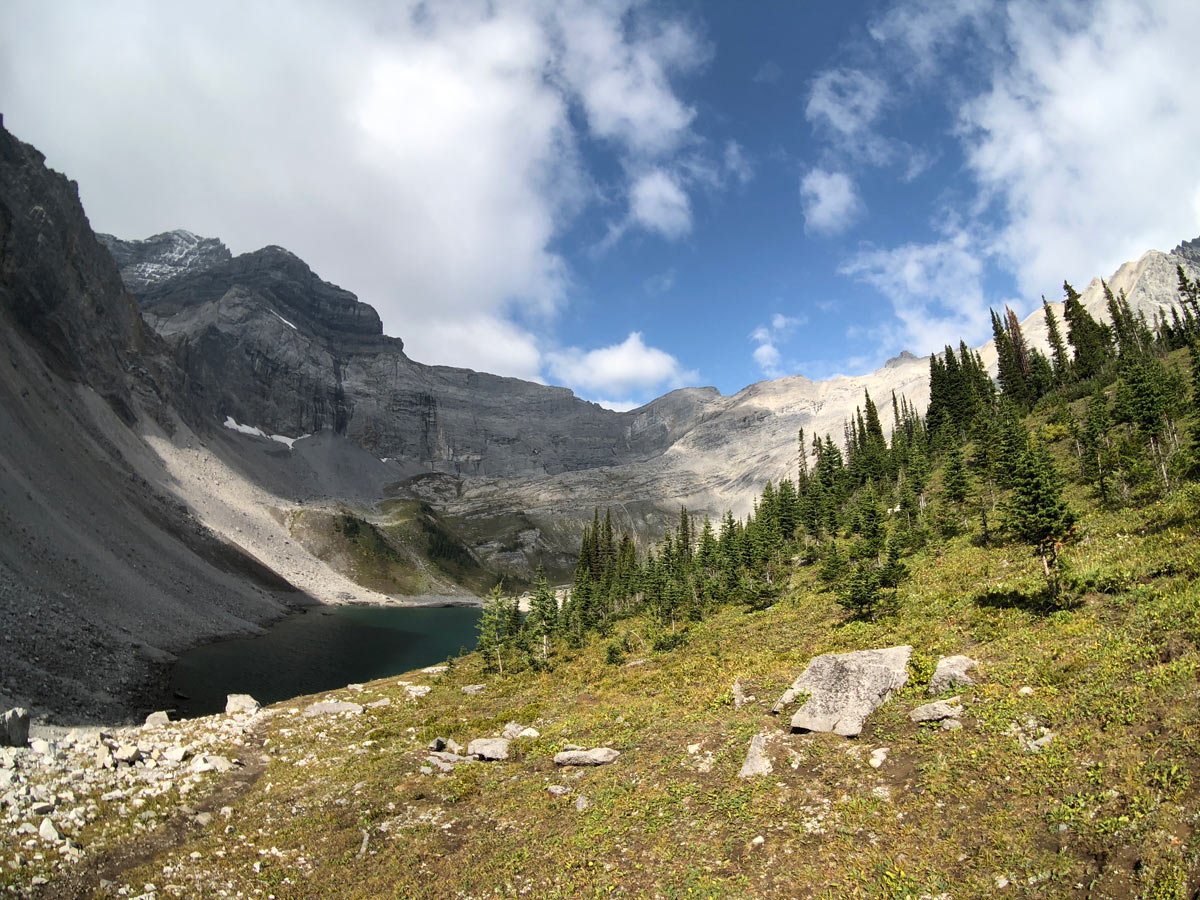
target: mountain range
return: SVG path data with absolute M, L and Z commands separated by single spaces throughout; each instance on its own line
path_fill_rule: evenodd
M 400 338 L 386 336 L 377 312 L 279 246 L 235 256 L 218 240 L 178 230 L 135 241 L 93 233 L 73 182 L 45 167 L 41 153 L 7 133 L 0 118 L 0 520 L 0 631 L 0 708 L 20 703 L 67 718 L 114 718 L 151 705 L 172 654 L 196 642 L 255 630 L 301 603 L 462 601 L 501 577 L 519 587 L 543 564 L 554 578 L 567 577 L 582 532 L 597 510 L 611 509 L 614 526 L 647 546 L 683 506 L 696 513 L 744 515 L 765 481 L 795 474 L 798 432 L 837 437 L 868 391 L 889 428 L 893 394 L 923 411 L 928 399 L 929 360 L 905 352 L 871 374 L 816 382 L 799 375 L 756 383 L 729 397 L 709 386 L 676 390 L 636 410 L 614 413 L 558 387 L 411 360 Z M 1183 243 L 1170 254 L 1152 251 L 1118 269 L 1107 282 L 1149 317 L 1175 304 L 1177 264 L 1200 274 L 1200 241 Z M 1097 278 L 1081 292 L 1087 309 L 1106 318 L 1103 284 Z M 1045 327 L 1040 309 L 1022 324 L 1032 345 L 1045 344 Z M 990 366 L 996 355 L 987 344 L 979 352 Z

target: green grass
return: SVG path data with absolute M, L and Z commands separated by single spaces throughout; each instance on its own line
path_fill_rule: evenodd
M 812 569 L 798 570 L 786 598 L 764 612 L 730 607 L 691 627 L 686 645 L 654 653 L 651 623 L 631 618 L 577 652 L 559 651 L 549 672 L 488 675 L 476 654 L 460 658 L 444 677 L 408 676 L 433 686 L 431 695 L 410 703 L 392 679 L 368 685 L 368 697 L 391 696 L 394 704 L 349 720 L 303 720 L 282 706 L 272 726 L 269 770 L 235 810 L 229 835 L 217 827 L 126 878 L 130 884 L 220 885 L 232 895 L 290 897 L 850 897 L 995 897 L 1004 878 L 1004 897 L 1190 898 L 1200 885 L 1200 702 L 1200 488 L 1193 487 L 1140 510 L 1087 511 L 1065 561 L 1073 604 L 1054 610 L 1037 602 L 1044 581 L 1031 550 L 1017 545 L 976 546 L 964 535 L 916 556 L 891 612 L 874 622 L 848 621 L 832 596 L 818 590 Z M 914 645 L 913 672 L 926 675 L 940 654 L 966 653 L 981 661 L 980 684 L 959 691 L 967 711 L 961 731 L 912 726 L 906 712 L 928 698 L 917 679 L 872 716 L 859 740 L 782 733 L 786 721 L 765 711 L 815 654 L 898 644 Z M 447 776 L 421 775 L 424 745 L 436 734 L 466 740 L 495 733 L 510 719 L 537 726 L 542 737 L 514 745 L 513 760 L 464 766 Z M 565 743 L 613 746 L 623 752 L 615 764 L 578 773 L 555 770 L 551 755 Z M 747 782 L 736 777 L 750 739 L 758 731 L 777 733 L 773 775 Z M 1027 753 L 1012 732 L 1031 718 L 1057 735 L 1045 752 Z M 734 710 L 729 687 L 738 677 L 758 702 Z M 606 647 L 621 640 L 635 666 L 606 664 Z M 892 749 L 880 770 L 865 764 L 878 745 Z M 460 686 L 485 680 L 487 692 L 466 697 Z M 549 794 L 548 784 L 568 785 L 566 799 Z M 369 851 L 358 859 L 364 828 Z

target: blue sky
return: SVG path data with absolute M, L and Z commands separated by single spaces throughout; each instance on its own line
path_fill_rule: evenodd
M 714 385 L 727 394 L 765 377 L 864 373 L 904 349 L 924 354 L 962 336 L 976 344 L 988 337 L 988 307 L 1009 304 L 1024 314 L 1068 279 L 1079 285 L 1142 253 L 1200 233 L 1200 68 L 1191 37 L 1200 32 L 1200 4 L 1184 0 L 849 3 L 547 2 L 532 0 L 344 5 L 315 3 L 107 4 L 14 1 L 0 6 L 0 107 L 8 127 L 77 181 L 94 227 L 132 238 L 178 227 L 224 239 L 236 253 L 280 243 L 381 311 L 387 332 L 402 337 L 412 358 L 569 385 L 581 396 L 623 409 L 684 385 Z

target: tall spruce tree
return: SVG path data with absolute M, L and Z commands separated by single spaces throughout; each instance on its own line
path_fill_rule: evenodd
M 534 588 L 530 603 L 530 609 L 524 624 L 542 644 L 542 660 L 547 659 L 550 640 L 558 626 L 558 607 L 555 595 L 549 588 L 544 568 L 540 564 L 535 575 Z
M 1095 321 L 1082 304 L 1080 296 L 1067 281 L 1063 285 L 1065 296 L 1064 316 L 1068 324 L 1068 340 L 1074 349 L 1074 370 L 1081 381 L 1091 378 L 1102 370 L 1108 358 L 1111 341 L 1110 333 L 1105 326 Z
M 1074 515 L 1063 498 L 1061 480 L 1048 451 L 1036 437 L 1030 437 L 1016 469 L 1012 494 L 1007 509 L 1009 526 L 1015 536 L 1033 547 L 1042 561 L 1050 597 L 1056 600 L 1060 594 L 1059 571 L 1059 555 L 1062 543 L 1067 539 L 1075 520 Z
M 1055 380 L 1058 385 L 1063 385 L 1069 382 L 1072 376 L 1071 361 L 1068 351 L 1060 330 L 1057 319 L 1050 305 L 1043 294 L 1042 298 L 1044 314 L 1051 353 L 1051 363 Z

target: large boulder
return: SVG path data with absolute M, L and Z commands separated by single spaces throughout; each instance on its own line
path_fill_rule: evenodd
M 467 755 L 488 761 L 500 761 L 509 759 L 509 740 L 504 738 L 490 738 L 486 739 L 476 739 L 469 742 L 467 749 Z
M 780 711 L 802 693 L 808 694 L 808 699 L 791 718 L 792 731 L 830 732 L 852 738 L 860 733 L 866 718 L 908 681 L 907 663 L 913 648 L 905 646 L 837 654 L 826 654 L 813 658 L 808 666 L 776 704 L 774 712 Z
M 979 665 L 976 661 L 965 655 L 956 655 L 940 658 L 929 686 L 928 693 L 934 695 L 953 689 L 957 686 L 967 686 L 974 685 L 976 681 L 967 673 Z
M 225 712 L 229 715 L 247 713 L 252 714 L 257 712 L 261 706 L 250 694 L 228 694 Z
M 0 719 L 0 746 L 25 747 L 28 741 L 30 715 L 28 710 L 20 707 L 7 710 Z
M 617 750 L 605 747 L 600 748 L 567 750 L 557 753 L 554 757 L 554 763 L 560 767 L 573 766 L 598 766 L 608 764 L 614 761 L 621 754 Z

